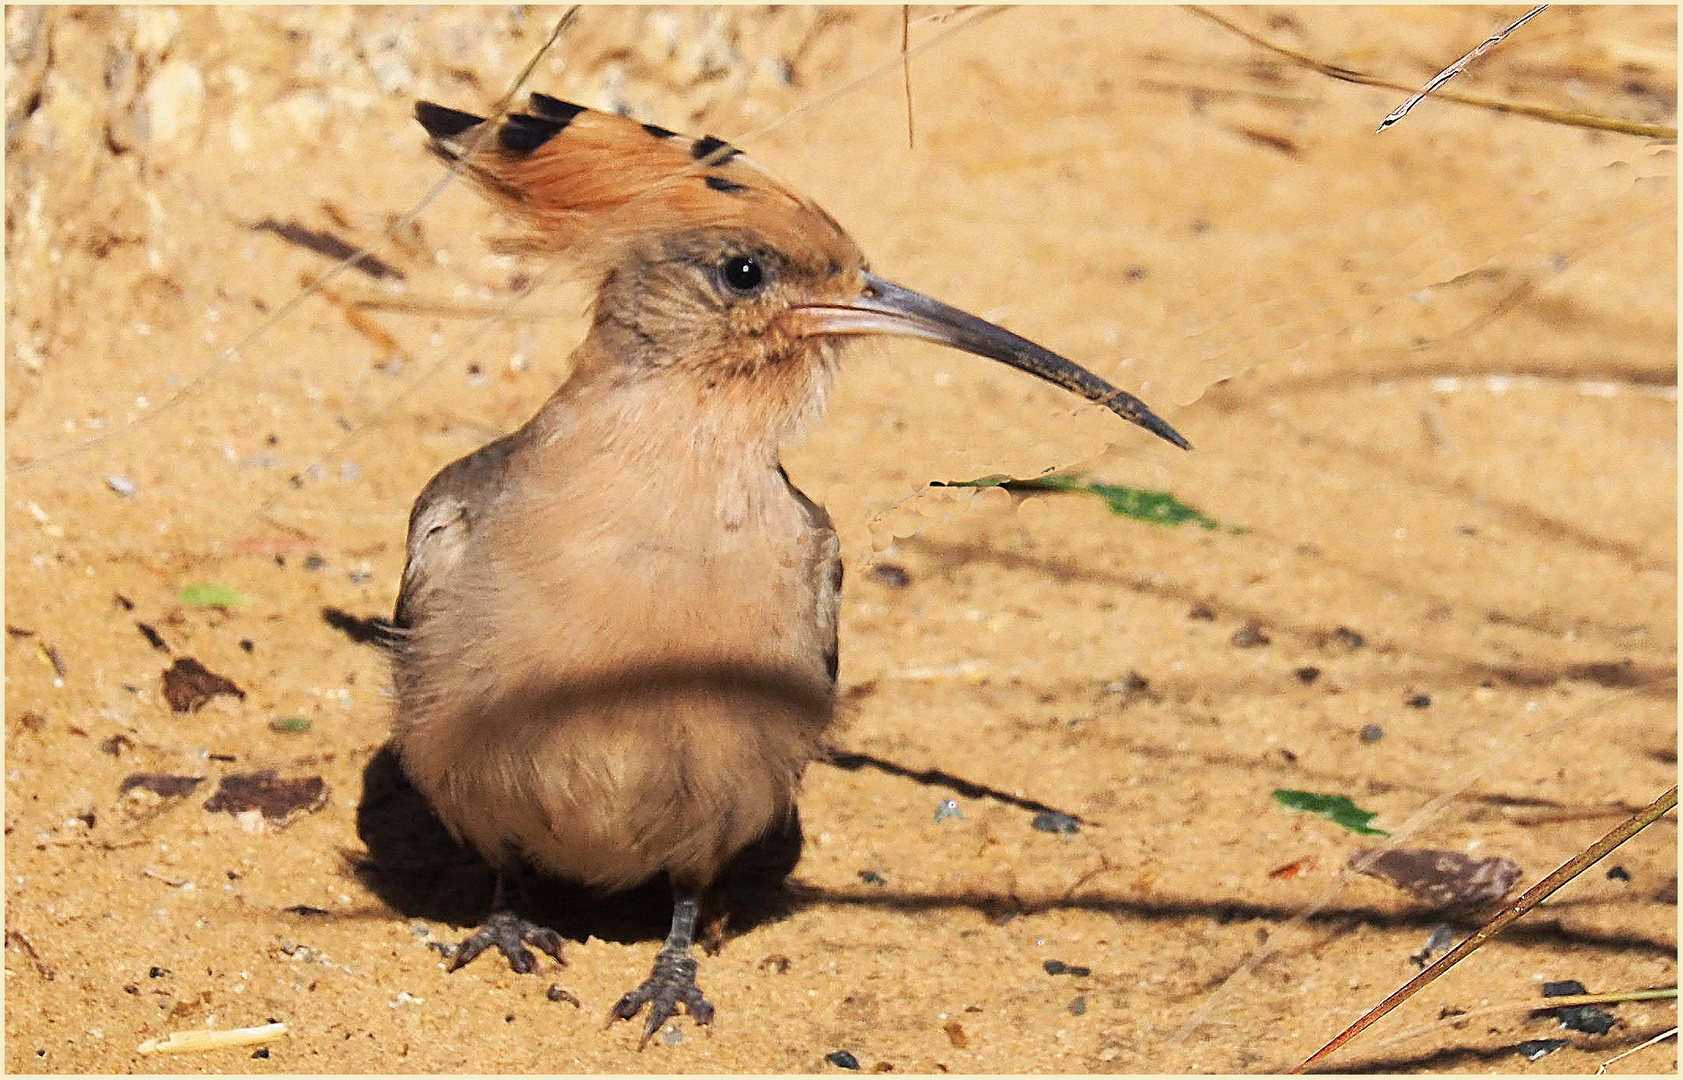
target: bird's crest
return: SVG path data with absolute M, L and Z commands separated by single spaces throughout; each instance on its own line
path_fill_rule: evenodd
M 449 162 L 462 162 L 465 171 L 528 228 L 515 246 L 526 250 L 600 256 L 618 249 L 629 239 L 676 228 L 754 227 L 775 243 L 777 231 L 811 229 L 814 214 L 839 234 L 840 227 L 815 205 L 784 188 L 746 160 L 737 149 L 712 136 L 694 138 L 534 92 L 527 109 L 489 123 L 483 117 L 427 102 L 418 102 L 415 115 L 431 137 L 433 151 Z

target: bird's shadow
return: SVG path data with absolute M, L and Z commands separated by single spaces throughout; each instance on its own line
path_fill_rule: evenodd
M 466 927 L 477 926 L 491 912 L 497 886 L 497 872 L 477 853 L 455 839 L 405 774 L 395 747 L 389 742 L 379 748 L 364 769 L 362 794 L 357 811 L 357 830 L 365 851 L 346 854 L 353 873 L 377 898 L 404 916 Z M 664 938 L 669 927 L 674 899 L 669 883 L 658 877 L 626 891 L 609 893 L 550 877 L 528 865 L 512 869 L 504 901 L 522 916 L 578 942 L 591 937 L 625 943 Z M 737 855 L 722 873 L 708 898 L 707 913 L 724 919 L 723 927 L 736 934 L 790 913 L 796 902 L 796 892 L 785 882 L 801 853 L 802 835 L 798 817 Z

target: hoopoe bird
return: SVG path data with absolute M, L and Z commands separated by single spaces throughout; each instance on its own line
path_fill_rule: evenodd
M 422 101 L 415 110 L 435 150 L 524 225 L 523 248 L 570 257 L 597 281 L 590 328 L 567 380 L 524 426 L 441 469 L 413 504 L 396 618 L 394 742 L 407 775 L 452 832 L 504 873 L 519 865 L 609 892 L 664 876 L 674 892 L 674 918 L 648 978 L 611 1007 L 610 1022 L 649 1010 L 640 1046 L 682 1007 L 698 1025 L 712 1019 L 691 952 L 704 896 L 730 860 L 766 837 L 796 830 L 796 789 L 834 721 L 841 559 L 828 514 L 793 485 L 779 463 L 779 447 L 820 411 L 846 337 L 869 334 L 922 338 L 1005 363 L 1087 398 L 1184 449 L 1190 444 L 1139 400 L 1031 341 L 873 274 L 855 242 L 818 205 L 780 186 L 730 146 L 533 94 L 527 111 L 492 120 Z M 502 887 L 489 918 L 453 951 L 451 971 L 495 945 L 520 972 L 536 965 L 528 943 L 561 960 L 561 936 L 516 915 Z

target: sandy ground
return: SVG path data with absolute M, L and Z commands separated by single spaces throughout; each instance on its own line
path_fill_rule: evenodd
M 438 466 L 524 419 L 563 377 L 586 297 L 564 271 L 491 255 L 492 216 L 461 184 L 388 233 L 441 179 L 409 114 L 417 96 L 482 110 L 511 84 L 554 26 L 553 10 L 7 9 L 6 1069 L 55 1072 L 842 1071 L 826 1055 L 846 1050 L 866 1072 L 1270 1071 L 1290 1066 L 1407 978 L 1443 911 L 1383 881 L 1339 872 L 1363 837 L 1274 801 L 1276 788 L 1348 795 L 1401 843 L 1514 859 L 1528 885 L 1676 782 L 1676 184 L 1673 146 L 1435 101 L 1380 137 L 1372 129 L 1405 95 L 1313 73 L 1185 9 L 1020 9 L 988 18 L 914 11 L 910 147 L 896 10 L 584 11 L 532 73 L 531 87 L 735 143 L 847 224 L 881 272 L 1040 339 L 1143 395 L 1197 445 L 1186 454 L 984 361 L 912 343 L 858 348 L 824 424 L 786 457 L 792 476 L 835 511 L 850 555 L 840 680 L 851 768 L 814 765 L 801 803 L 808 841 L 789 893 L 700 969 L 719 1019 L 704 1033 L 682 1018 L 639 1055 L 630 1025 L 603 1030 L 605 1009 L 648 970 L 660 921 L 574 904 L 568 966 L 519 977 L 489 958 L 447 977 L 431 944 L 455 940 L 447 896 L 474 895 L 471 867 L 358 875 L 387 720 L 385 657 L 345 629 L 391 609 L 409 501 Z M 1609 991 L 1676 985 L 1675 818 L 1645 832 L 1333 1060 L 1347 1070 L 1583 1072 L 1676 1023 L 1671 1002 L 1621 1003 L 1609 1034 L 1570 1033 L 1530 1006 L 1548 979 Z M 1553 8 L 1451 86 L 1462 92 L 1647 122 L 1675 123 L 1675 9 Z M 1418 85 L 1520 9 L 1312 9 L 1232 11 L 1246 30 L 1321 61 Z M 1095 497 L 919 492 L 927 482 L 1055 467 L 1176 496 L 1218 524 L 1166 527 L 1114 515 Z M 282 828 L 204 808 L 221 779 L 263 770 L 326 783 L 325 805 Z M 265 1047 L 139 1057 L 145 1039 L 277 1020 L 289 1031 Z M 367 246 L 400 276 L 347 272 L 300 300 L 333 261 L 283 237 L 297 227 Z M 243 689 L 185 713 L 165 702 L 162 673 L 187 656 Z M 203 777 L 189 796 L 119 795 L 139 772 Z M 1613 1072 L 1672 1072 L 1675 1041 L 1616 1063 Z M 180 590 L 208 583 L 239 593 L 221 607 L 183 603 Z M 1044 808 L 1079 817 L 1073 835 L 1030 827 Z M 1530 1064 L 1515 1047 L 1554 1037 L 1568 1045 Z M 424 819 L 397 816 L 387 830 L 424 837 Z

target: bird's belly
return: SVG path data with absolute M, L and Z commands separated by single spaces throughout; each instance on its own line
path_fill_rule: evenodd
M 408 773 L 452 830 L 496 863 L 518 854 L 551 873 L 601 887 L 630 886 L 664 870 L 681 882 L 705 886 L 726 860 L 791 814 L 801 771 L 816 752 L 833 712 L 827 652 L 833 642 L 834 593 L 813 580 L 815 537 L 798 533 L 780 547 L 753 536 L 716 538 L 702 552 L 680 542 L 612 539 L 579 542 L 525 564 L 491 565 L 473 594 L 458 597 L 459 619 L 419 629 L 411 647 L 433 651 L 421 668 L 450 682 L 432 693 L 423 685 L 399 709 L 398 739 Z

